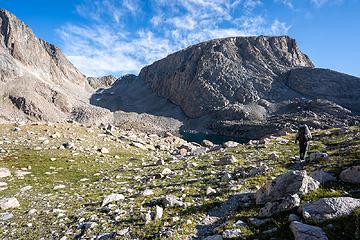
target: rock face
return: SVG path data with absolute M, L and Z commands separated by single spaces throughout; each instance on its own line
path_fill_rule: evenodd
M 260 36 L 258 37 L 243 37 L 219 39 L 210 41 L 192 46 L 184 50 L 175 53 L 142 69 L 139 76 L 158 94 L 167 98 L 176 104 L 181 106 L 186 115 L 192 118 L 199 117 L 209 113 L 213 113 L 225 107 L 231 108 L 231 104 L 253 104 L 265 96 L 270 89 L 275 78 L 285 72 L 295 67 L 314 67 L 309 58 L 300 51 L 295 41 L 288 37 L 270 37 Z M 259 108 L 261 111 L 261 106 L 253 106 Z
M 107 88 L 111 86 L 117 79 L 117 78 L 111 75 L 107 75 L 109 76 L 95 77 L 87 77 L 87 80 L 92 88 L 96 89 L 103 88 Z
M 323 230 L 319 227 L 301 223 L 297 221 L 295 221 L 290 224 L 290 228 L 294 236 L 295 240 L 328 240 L 327 236 L 326 235 Z
M 263 204 L 267 202 L 281 199 L 290 195 L 297 194 L 302 195 L 318 188 L 320 183 L 312 178 L 306 174 L 306 171 L 289 171 L 283 174 L 282 174 L 270 182 L 268 182 L 263 186 L 256 192 L 256 204 Z
M 345 182 L 354 183 L 360 183 L 360 166 L 353 166 L 344 170 L 340 173 L 340 179 Z
M 85 76 L 71 64 L 57 47 L 42 40 L 37 38 L 29 27 L 8 11 L 0 9 L 0 97 L 3 99 L 0 105 L 0 120 L 11 121 L 19 120 L 42 121 L 63 121 L 67 119 L 82 120 L 90 120 L 97 119 L 104 116 L 110 117 L 110 113 L 106 113 L 107 111 L 92 107 L 87 104 L 89 98 L 92 93 L 92 89 L 86 80 Z
M 327 220 L 332 219 L 343 216 L 349 215 L 356 208 L 360 207 L 360 199 L 357 199 L 349 197 L 336 197 L 332 198 L 323 198 L 314 202 L 305 203 L 301 208 L 303 217 L 308 220 L 315 222 L 321 222 Z

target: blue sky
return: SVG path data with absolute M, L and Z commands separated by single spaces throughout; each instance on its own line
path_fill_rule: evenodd
M 329 68 L 360 77 L 360 0 L 198 0 L 43 0 L 0 0 L 0 8 L 4 8 L 12 12 L 31 27 L 38 36 L 60 47 L 68 58 L 83 72 L 88 75 L 96 76 L 111 74 L 118 76 L 128 73 L 133 73 L 137 74 L 142 67 L 164 57 L 170 53 L 191 45 L 208 39 L 231 36 L 262 35 L 289 35 L 296 39 L 301 48 L 313 61 L 317 67 Z

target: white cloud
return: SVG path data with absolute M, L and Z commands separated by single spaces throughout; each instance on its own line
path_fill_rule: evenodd
M 259 35 L 277 35 L 286 34 L 289 28 L 287 24 L 276 19 L 269 19 L 260 13 L 255 14 L 254 10 L 262 6 L 262 1 L 257 0 L 151 0 L 147 2 L 149 6 L 145 8 L 143 2 L 139 0 L 99 0 L 95 1 L 83 0 L 83 3 L 76 8 L 77 12 L 89 22 L 84 25 L 69 23 L 65 25 L 58 30 L 59 35 L 62 40 L 64 52 L 79 69 L 86 74 L 98 76 L 108 74 L 115 74 L 136 73 L 145 65 L 162 58 L 170 53 L 199 42 L 211 39 L 232 36 Z M 130 27 L 128 19 L 133 19 Z

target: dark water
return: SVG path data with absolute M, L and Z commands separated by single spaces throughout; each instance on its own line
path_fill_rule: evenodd
M 197 132 L 183 131 L 181 132 L 180 133 L 182 138 L 187 141 L 190 142 L 195 142 L 200 143 L 205 139 L 210 141 L 216 144 L 222 144 L 227 141 L 235 141 L 239 143 L 246 143 L 251 139 L 247 139 L 239 137 L 233 137 L 207 133 Z

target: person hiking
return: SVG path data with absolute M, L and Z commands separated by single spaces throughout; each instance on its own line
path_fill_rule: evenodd
M 300 160 L 304 160 L 306 159 L 306 155 L 309 147 L 309 142 L 311 139 L 312 138 L 311 133 L 307 125 L 305 124 L 300 126 L 296 135 L 295 143 L 299 142 L 299 143 Z

